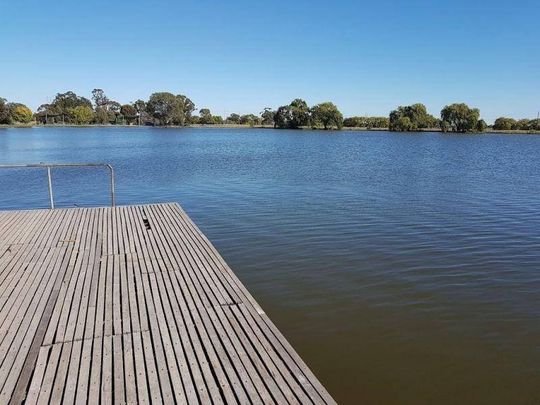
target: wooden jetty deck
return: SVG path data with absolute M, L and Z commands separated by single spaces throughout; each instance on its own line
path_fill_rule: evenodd
M 276 403 L 334 403 L 332 398 L 265 314 L 207 239 L 177 204 L 0 212 L 0 404 L 15 403 Z

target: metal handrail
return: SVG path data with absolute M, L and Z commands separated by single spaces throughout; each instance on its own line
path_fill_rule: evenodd
M 106 167 L 109 169 L 110 177 L 110 184 L 111 206 L 114 207 L 115 205 L 115 190 L 114 171 L 113 167 L 109 164 L 103 163 L 68 163 L 52 164 L 41 163 L 37 164 L 26 164 L 4 165 L 0 165 L 0 169 L 13 168 L 47 168 L 48 186 L 51 209 L 54 209 L 54 202 L 52 184 L 52 177 L 51 170 L 52 168 L 69 167 Z

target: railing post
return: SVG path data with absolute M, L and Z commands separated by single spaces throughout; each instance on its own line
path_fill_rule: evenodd
M 54 203 L 52 187 L 52 183 L 51 170 L 50 166 L 47 166 L 48 185 L 51 209 L 54 209 Z
M 115 188 L 114 171 L 113 167 L 109 164 L 107 164 L 108 169 L 109 167 L 110 172 L 110 176 L 111 202 L 111 206 L 114 207 L 115 205 Z

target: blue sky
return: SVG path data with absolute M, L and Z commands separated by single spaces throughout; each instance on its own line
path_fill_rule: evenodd
M 487 122 L 501 115 L 533 118 L 540 109 L 540 1 L 418 1 L 267 1 L 93 1 L 58 0 L 52 1 L 1 0 L 0 7 L 0 96 L 12 101 L 21 101 L 33 108 L 52 99 L 56 92 L 72 90 L 89 98 L 92 88 L 103 88 L 109 97 L 123 103 L 147 97 L 154 91 L 169 91 L 188 95 L 199 108 L 208 107 L 216 114 L 259 112 L 266 106 L 277 107 L 299 96 L 312 104 L 328 100 L 335 102 L 345 115 L 385 115 L 398 105 L 423 102 L 435 116 L 444 105 L 454 102 L 465 102 L 480 109 Z

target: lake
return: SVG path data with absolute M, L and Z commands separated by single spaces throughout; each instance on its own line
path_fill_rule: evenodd
M 46 128 L 0 129 L 0 164 L 51 162 L 109 162 L 116 168 L 117 204 L 178 201 L 207 236 L 272 319 L 338 402 L 375 404 L 540 403 L 540 135 L 458 135 L 435 133 L 339 132 L 242 129 L 110 128 Z M 56 202 L 59 207 L 107 205 L 109 201 L 107 171 L 100 169 L 57 169 L 52 171 Z M 0 170 L 0 209 L 44 208 L 48 206 L 46 175 L 42 169 Z

